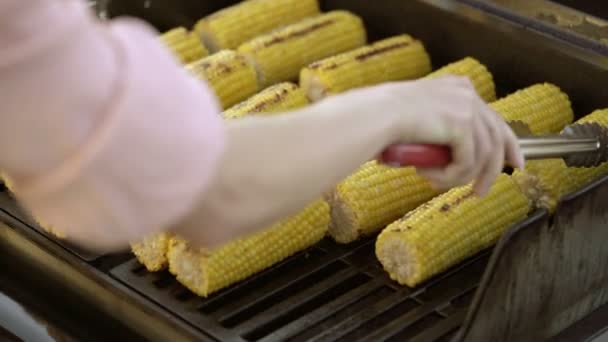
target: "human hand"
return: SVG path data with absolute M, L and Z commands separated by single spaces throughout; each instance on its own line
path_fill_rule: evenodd
M 516 137 L 505 121 L 487 106 L 477 94 L 474 88 L 467 78 L 449 76 L 440 78 L 382 85 L 371 90 L 381 97 L 384 110 L 398 113 L 400 123 L 395 132 L 397 141 L 409 144 L 418 143 L 444 145 L 451 149 L 452 161 L 444 167 L 417 169 L 421 175 L 431 180 L 436 187 L 447 188 L 475 180 L 474 189 L 478 194 L 486 194 L 494 180 L 501 171 L 505 162 L 516 167 L 523 167 L 523 160 Z M 440 149 L 429 150 L 429 153 L 442 151 Z

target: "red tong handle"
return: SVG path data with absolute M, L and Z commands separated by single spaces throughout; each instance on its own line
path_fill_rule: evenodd
M 394 144 L 385 149 L 380 156 L 380 161 L 387 164 L 397 166 L 411 166 L 421 168 L 439 168 L 444 167 L 450 164 L 452 160 L 451 149 L 447 146 L 427 144 Z

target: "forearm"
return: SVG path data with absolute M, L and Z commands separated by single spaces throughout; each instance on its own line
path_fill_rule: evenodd
M 10 0 L 10 6 L 0 5 L 3 21 L 0 25 L 0 40 L 4 48 L 0 55 L 0 101 L 2 108 L 0 119 L 0 169 L 11 177 L 16 196 L 30 213 L 44 223 L 65 234 L 67 238 L 87 246 L 104 250 L 127 247 L 128 243 L 168 226 L 184 215 L 207 185 L 223 147 L 223 128 L 217 114 L 219 109 L 211 91 L 203 83 L 188 75 L 157 39 L 157 33 L 142 23 L 131 20 L 116 20 L 106 24 L 97 23 L 85 10 L 81 0 Z M 22 24 L 36 22 L 35 26 Z
M 396 116 L 355 106 L 344 106 L 345 98 L 338 101 L 328 100 L 323 103 L 279 116 L 245 118 L 226 122 L 227 146 L 211 188 L 205 193 L 197 207 L 178 229 L 179 233 L 203 245 L 217 244 L 268 226 L 279 220 L 295 213 L 327 191 L 363 163 L 377 156 L 383 148 L 396 139 Z

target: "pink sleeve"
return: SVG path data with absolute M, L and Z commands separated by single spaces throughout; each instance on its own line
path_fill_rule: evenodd
M 107 25 L 94 20 L 84 2 L 79 0 L 5 0 L 0 2 L 0 129 L 0 167 L 13 182 L 17 197 L 36 217 L 64 232 L 68 237 L 104 248 L 122 246 L 156 230 L 165 229 L 188 212 L 208 184 L 223 151 L 224 134 L 217 101 L 206 85 L 187 74 L 172 55 L 158 42 L 157 33 L 144 24 L 133 19 L 118 19 Z

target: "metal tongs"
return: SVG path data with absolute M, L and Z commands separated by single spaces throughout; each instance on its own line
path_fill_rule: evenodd
M 562 158 L 568 167 L 595 167 L 608 160 L 608 128 L 596 123 L 578 123 L 567 126 L 559 135 L 533 136 L 527 125 L 520 121 L 514 121 L 509 124 L 517 136 L 525 160 L 541 159 Z M 409 145 L 405 144 L 395 144 L 384 150 L 380 157 L 380 161 L 391 165 L 410 166 L 425 168 L 443 167 L 451 163 L 451 153 L 450 148 L 442 145 L 420 144 Z

